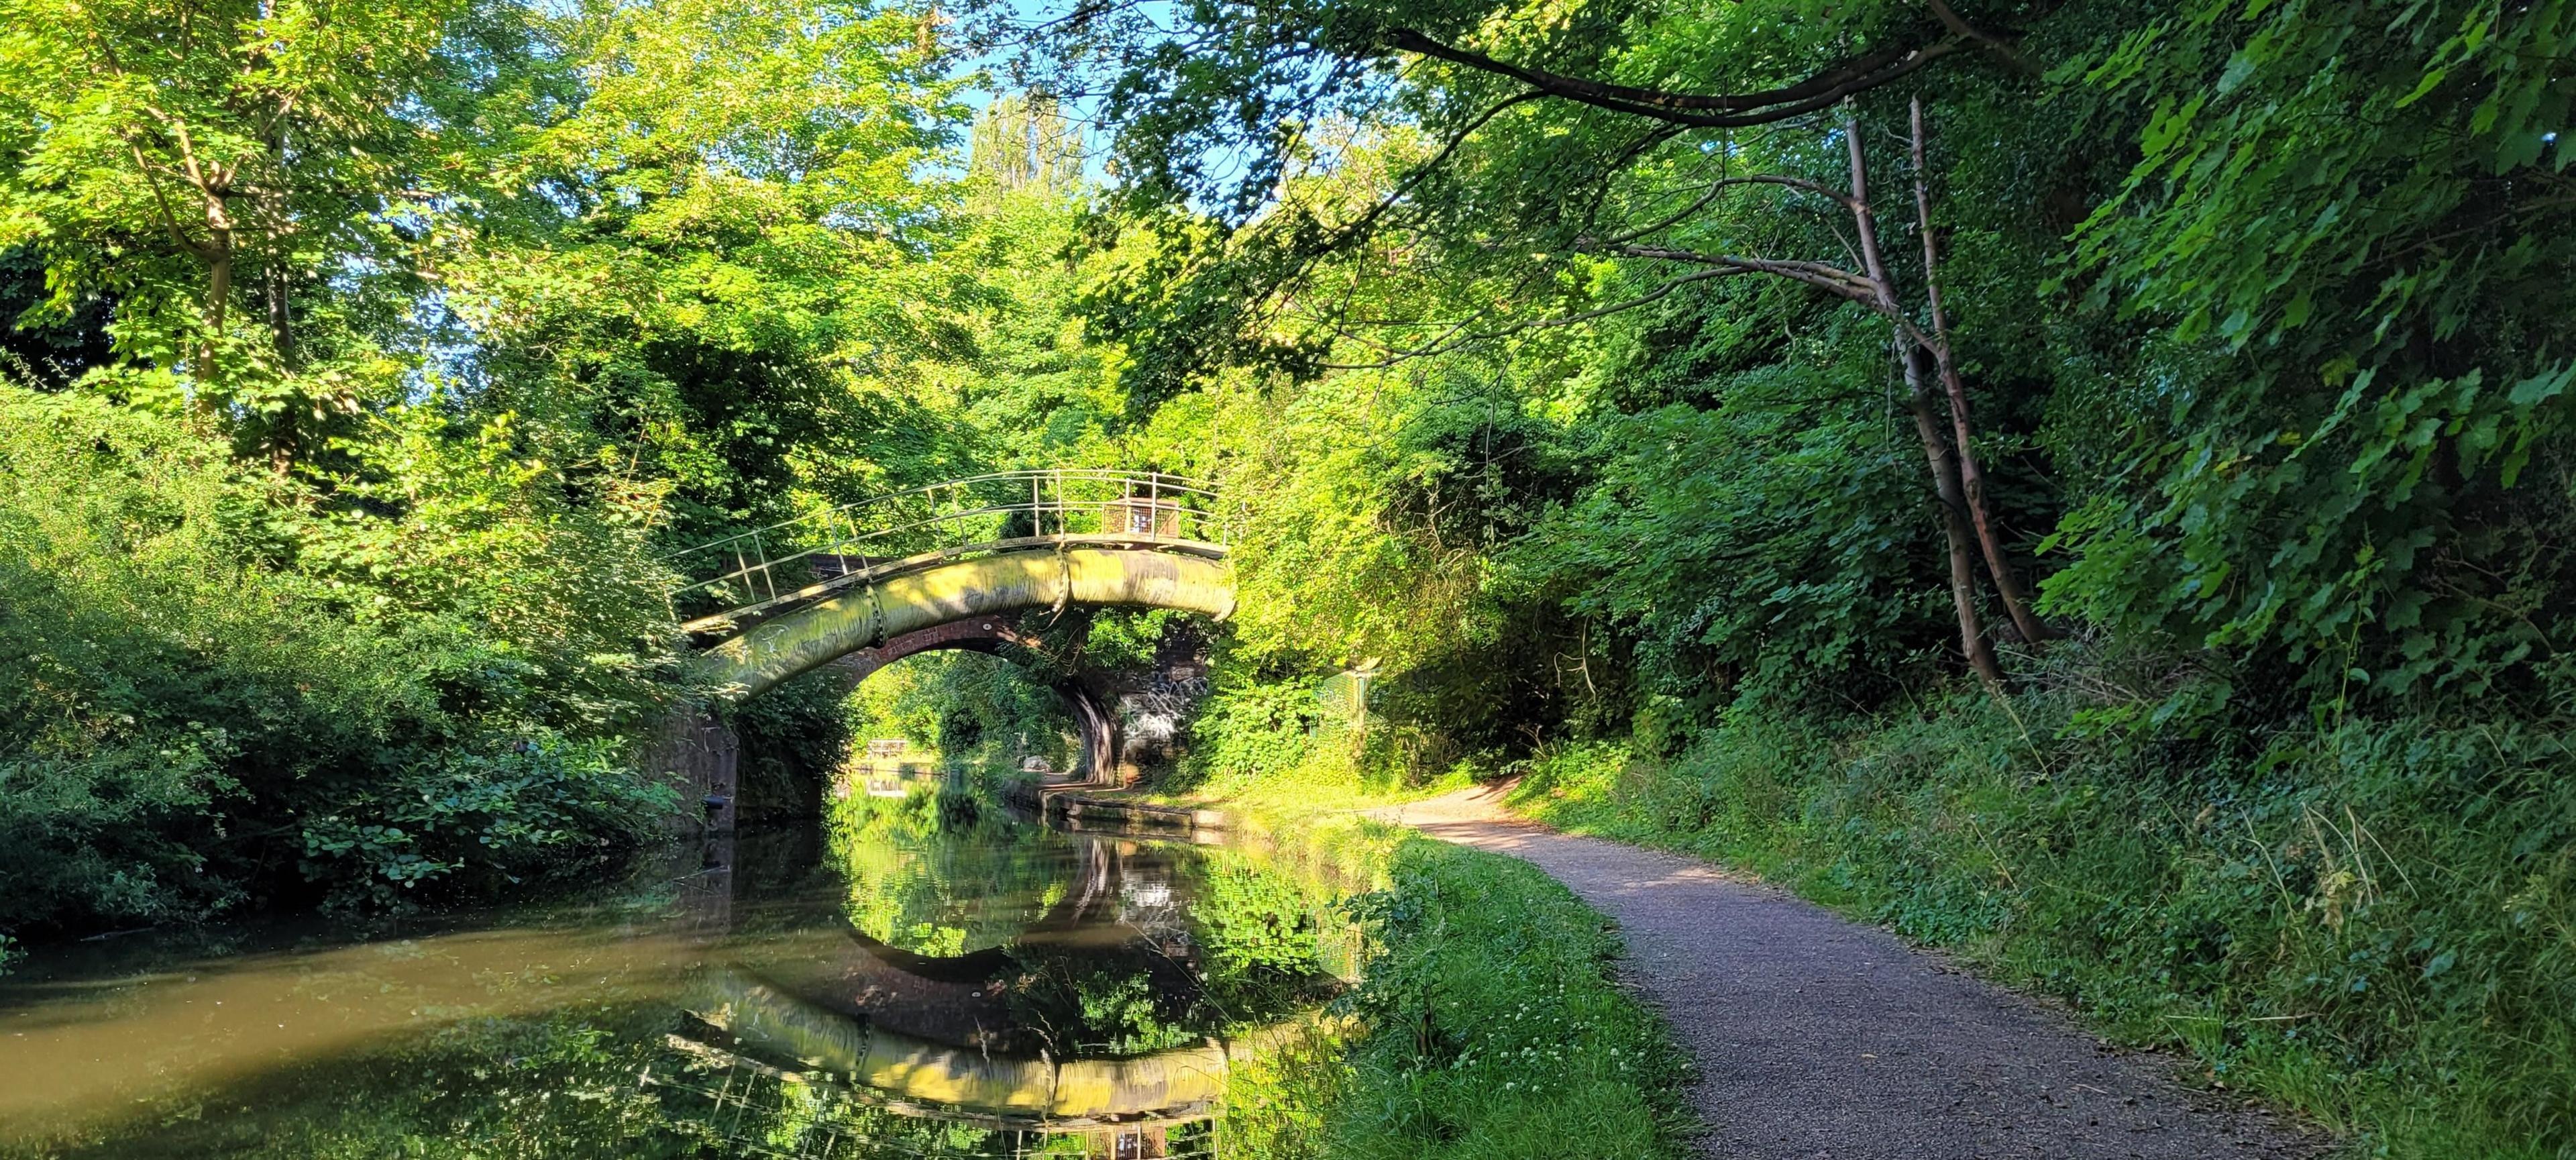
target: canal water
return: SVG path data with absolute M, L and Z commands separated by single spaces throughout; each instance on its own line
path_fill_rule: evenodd
M 846 801 L 826 826 L 748 832 L 677 852 L 574 903 L 410 923 L 358 937 L 317 925 L 145 933 L 39 951 L 0 984 L 0 1157 L 830 1157 L 1209 1156 L 1221 1153 L 1217 1123 L 1229 1073 L 1299 1037 L 1352 972 L 1356 935 L 1339 917 L 1336 890 L 1235 850 L 1144 836 L 1069 832 L 927 796 Z

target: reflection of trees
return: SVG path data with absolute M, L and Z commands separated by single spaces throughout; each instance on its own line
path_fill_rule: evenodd
M 835 816 L 830 850 L 847 883 L 846 917 L 857 931 L 883 943 L 915 954 L 951 956 L 1003 944 L 1040 921 L 1055 904 L 1078 856 L 1075 839 L 1043 827 L 1008 825 L 981 813 L 942 812 L 933 795 L 918 794 L 902 799 L 850 799 Z
M 789 1075 L 796 1053 L 739 1066 L 674 1044 L 674 1032 L 698 1036 L 673 988 L 715 948 L 693 924 L 679 938 L 625 925 L 631 911 L 606 926 L 515 941 L 477 933 L 464 940 L 496 957 L 478 961 L 465 996 L 406 992 L 398 1011 L 439 1009 L 435 1031 L 409 1016 L 374 1033 L 297 1051 L 298 1062 L 210 1083 L 40 1146 L 0 1144 L 0 1157 L 221 1156 L 253 1160 L 379 1157 L 979 1157 L 1102 1154 L 1109 1120 L 1049 1115 L 1088 1136 L 982 1121 L 956 1106 L 915 1107 L 849 1076 Z M 925 1059 L 947 1051 L 984 1060 L 1019 1054 L 1056 1063 L 1059 1090 L 1085 1090 L 1090 1076 L 1115 1075 L 1131 1086 L 1218 1035 L 1232 1052 L 1259 1041 L 1249 1030 L 1298 1011 L 1328 991 L 1324 894 L 1224 851 L 1062 833 L 951 814 L 919 802 L 887 804 L 830 836 L 839 878 L 826 888 L 810 877 L 811 847 L 771 861 L 746 853 L 751 888 L 731 908 L 722 957 L 786 986 L 823 993 L 864 965 L 875 983 L 911 970 L 968 971 L 972 980 L 913 988 L 903 1007 L 832 1011 L 863 1034 L 914 1042 Z M 997 985 L 978 1017 L 1021 1021 L 1020 1042 L 968 1043 L 930 1025 L 888 1030 L 899 1016 L 933 1012 Z M 1205 1095 L 1153 1105 L 1162 1154 L 1191 1156 L 1205 1141 Z M 861 945 L 868 914 L 880 923 L 952 927 L 959 956 Z M 615 982 L 554 991 L 554 971 L 528 973 L 532 963 L 621 963 Z M 1135 1120 L 1128 1146 L 1145 1147 Z
M 308 1062 L 223 1094 L 207 1104 L 22 1150 L 0 1142 L 0 1158 L 225 1157 L 229 1160 L 376 1160 L 393 1155 L 433 1160 L 609 1160 L 694 1160 L 721 1156 L 806 1160 L 983 1160 L 1107 1154 L 1117 1129 L 1067 1132 L 975 1122 L 874 1100 L 847 1085 L 709 1054 L 673 1042 L 671 1009 L 658 1005 L 600 1007 L 538 1019 L 482 1019 L 373 1051 Z M 1210 1156 L 1204 1122 L 1150 1129 L 1164 1149 L 1128 1155 Z
M 1041 1157 L 1123 1157 L 1207 1160 L 1217 1155 L 1213 1112 L 1122 1121 L 1079 1119 L 1052 1123 L 1010 1119 L 894 1099 L 808 1071 L 789 1071 L 719 1049 L 683 1046 L 675 1040 L 673 1050 L 689 1058 L 643 1084 L 694 1123 L 712 1129 L 725 1154 L 815 1160 L 916 1157 L 926 1160 L 1036 1160 Z
M 919 797 L 855 806 L 835 834 L 835 851 L 849 880 L 849 917 L 861 943 L 885 964 L 922 978 L 951 983 L 991 982 L 1020 1030 L 1058 1057 L 1138 1054 L 1190 1044 L 1230 1029 L 1272 1021 L 1331 992 L 1333 984 L 1318 937 L 1322 900 L 1289 878 L 1224 854 L 1184 845 L 1072 835 L 983 816 L 970 820 L 945 817 Z

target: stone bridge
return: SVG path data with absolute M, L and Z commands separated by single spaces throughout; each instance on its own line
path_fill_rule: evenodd
M 670 593 L 674 614 L 697 647 L 686 663 L 687 676 L 715 702 L 740 702 L 829 665 L 853 686 L 894 660 L 936 649 L 998 650 L 1021 639 L 1018 615 L 1079 605 L 1165 608 L 1224 619 L 1235 609 L 1226 523 L 1211 488 L 1164 473 L 1066 470 L 996 473 L 883 496 L 682 551 L 670 563 L 687 580 Z M 685 779 L 706 803 L 706 825 L 728 829 L 733 818 L 734 748 L 729 732 L 702 713 L 667 729 L 651 762 Z M 1115 717 L 1079 687 L 1059 687 L 1081 728 L 1084 779 L 1100 780 L 1116 752 Z

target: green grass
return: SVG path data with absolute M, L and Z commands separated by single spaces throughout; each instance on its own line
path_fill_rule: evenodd
M 1606 921 L 1539 870 L 1519 860 L 1411 837 L 1396 849 L 1391 889 L 1364 900 L 1382 929 L 1385 951 L 1371 966 L 1356 1003 L 1373 1029 L 1350 1056 L 1356 1081 L 1339 1103 L 1335 1155 L 1358 1157 L 1562 1158 L 1577 1140 L 1584 1155 L 1608 1160 L 1678 1155 L 1680 1057 L 1657 1020 L 1612 982 L 1608 968 L 1622 947 Z
M 1689 852 L 1747 869 L 1916 940 L 1957 950 L 2000 978 L 2066 999 L 2117 1040 L 2188 1050 L 2210 1084 L 2287 1104 L 2349 1135 L 2352 1153 L 2400 1158 L 2560 1160 L 2576 1157 L 2576 793 L 2567 788 L 2568 749 L 2555 732 L 2405 719 L 2248 739 L 2241 731 L 2164 729 L 2148 736 L 2088 727 L 2080 707 L 2034 694 L 2007 708 L 1979 699 L 1880 718 L 1801 722 L 1742 715 L 1670 761 L 1634 757 L 1621 745 L 1562 749 L 1535 763 L 1515 802 L 1530 815 L 1571 830 Z
M 1324 731 L 1313 737 L 1299 736 L 1285 753 L 1256 768 L 1191 769 L 1161 784 L 1140 787 L 1134 795 L 1150 803 L 1226 810 L 1267 824 L 1418 800 L 1472 785 L 1482 771 L 1465 762 L 1440 773 L 1424 776 L 1377 760 L 1341 732 Z
M 1374 826 L 1345 823 L 1324 845 L 1371 849 L 1385 885 L 1355 898 L 1354 907 L 1371 929 L 1373 952 L 1360 987 L 1344 1002 L 1361 1029 L 1346 1040 L 1322 1036 L 1235 1080 L 1226 1131 L 1233 1154 L 1274 1158 L 1550 1158 L 1578 1154 L 1600 1160 L 1646 1160 L 1681 1156 L 1686 1121 L 1679 1092 L 1685 1066 L 1659 1020 L 1614 984 L 1609 971 L 1621 945 L 1604 918 L 1528 863 Z

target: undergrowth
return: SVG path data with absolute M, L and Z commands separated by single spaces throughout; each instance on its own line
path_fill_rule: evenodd
M 1232 1079 L 1225 1131 L 1235 1154 L 1285 1160 L 1296 1158 L 1557 1158 L 1578 1152 L 1602 1160 L 1647 1160 L 1679 1156 L 1687 1124 L 1679 1092 L 1685 1066 L 1659 1020 L 1616 986 L 1609 972 L 1621 944 L 1605 920 L 1527 862 L 1373 826 L 1343 823 L 1308 845 L 1368 851 L 1383 886 L 1356 896 L 1349 905 L 1370 930 L 1372 950 L 1359 987 L 1341 1003 L 1361 1028 L 1347 1040 L 1329 1030 Z
M 1353 1087 L 1341 1104 L 1335 1154 L 1356 1157 L 1561 1158 L 1575 1141 L 1584 1155 L 1604 1159 L 1679 1156 L 1681 1058 L 1654 1017 L 1614 985 L 1609 970 L 1621 944 L 1604 919 L 1539 870 L 1521 860 L 1410 837 L 1395 852 L 1390 889 L 1357 900 L 1362 914 L 1377 925 L 1383 950 L 1371 963 L 1353 1002 L 1374 1030 L 1352 1052 Z
M 1188 742 L 1179 767 L 1151 788 L 1152 797 L 1170 802 L 1215 803 L 1257 817 L 1282 818 L 1413 800 L 1470 784 L 1484 771 L 1470 759 L 1424 763 L 1412 730 L 1370 714 L 1355 722 L 1324 712 L 1309 681 L 1221 683 L 1200 706 L 1188 725 Z
M 1404 828 L 1364 820 L 1356 810 L 1387 796 L 1413 796 L 1401 783 L 1367 785 L 1336 755 L 1351 752 L 1327 731 L 1311 749 L 1282 748 L 1288 760 L 1268 781 L 1245 780 L 1234 811 L 1232 845 L 1303 880 L 1331 884 L 1365 934 L 1359 985 L 1337 1005 L 1349 1017 L 1230 1079 L 1224 1135 L 1232 1154 L 1275 1160 L 1314 1158 L 1563 1157 L 1574 1140 L 1588 1157 L 1647 1159 L 1680 1155 L 1687 1126 L 1680 1092 L 1686 1065 L 1660 1020 L 1615 984 L 1610 971 L 1622 945 L 1610 923 L 1545 873 L 1519 859 L 1439 842 Z
M 2334 724 L 2266 737 L 2166 726 L 2139 733 L 2100 728 L 2065 698 L 2032 694 L 2005 706 L 1981 700 L 1871 718 L 1817 721 L 1741 712 L 1669 760 L 1613 744 L 1559 748 L 1534 761 L 1515 801 L 1525 813 L 1569 829 L 1686 851 L 1757 871 L 1813 898 L 1972 957 L 2004 977 L 2068 1000 L 2119 1040 L 2188 1049 L 2212 1085 L 2277 1099 L 2353 1135 L 2356 1150 L 2389 1157 L 2576 1157 L 2576 799 L 2556 776 L 2571 756 L 2560 734 L 2529 726 L 2459 726 L 2426 719 Z

